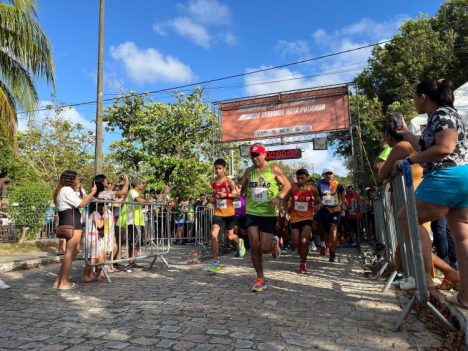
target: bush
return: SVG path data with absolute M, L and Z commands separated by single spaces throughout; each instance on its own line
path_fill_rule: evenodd
M 50 188 L 44 182 L 39 182 L 35 183 L 23 183 L 16 186 L 10 191 L 7 200 L 7 210 L 12 221 L 19 227 L 28 227 L 27 239 L 34 239 L 44 224 L 46 212 L 50 205 L 51 196 L 52 196 Z M 21 231 L 17 231 L 17 236 L 21 236 Z

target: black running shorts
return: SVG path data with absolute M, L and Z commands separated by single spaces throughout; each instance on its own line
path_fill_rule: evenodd
M 247 227 L 258 227 L 260 232 L 268 233 L 273 235 L 277 233 L 276 232 L 277 217 L 266 217 L 258 216 L 247 214 L 246 219 L 247 224 L 246 222 Z
M 213 216 L 213 220 L 211 224 L 220 226 L 222 229 L 224 226 L 225 230 L 233 230 L 236 225 L 236 217 L 234 216 L 229 216 L 225 217 L 219 216 Z

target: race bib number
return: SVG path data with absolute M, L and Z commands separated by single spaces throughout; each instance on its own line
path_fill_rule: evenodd
M 217 208 L 220 209 L 227 209 L 228 205 L 227 207 L 227 200 L 225 199 L 218 199 L 216 200 Z
M 325 206 L 336 206 L 336 204 L 337 204 L 334 196 L 332 196 L 326 195 L 328 196 L 323 196 L 322 201 Z
M 234 200 L 233 203 L 235 208 L 237 209 L 241 208 L 242 205 L 240 200 Z
M 294 207 L 295 210 L 301 212 L 307 212 L 308 210 L 308 203 L 306 202 L 302 202 L 296 201 Z
M 268 189 L 266 188 L 253 188 L 252 191 L 252 200 L 258 202 L 267 202 L 269 201 L 268 196 Z

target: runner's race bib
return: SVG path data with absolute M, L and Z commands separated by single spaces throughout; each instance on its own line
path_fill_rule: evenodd
M 268 189 L 266 188 L 252 188 L 252 200 L 258 202 L 267 202 L 269 201 L 268 196 Z
M 307 212 L 308 210 L 308 203 L 306 202 L 300 202 L 296 201 L 294 207 L 295 210 L 301 212 Z
M 233 203 L 234 207 L 237 209 L 241 208 L 242 206 L 241 201 L 239 200 L 234 200 Z
M 216 200 L 217 208 L 220 209 L 227 209 L 228 205 L 227 207 L 227 200 L 225 199 L 218 199 Z
M 334 196 L 326 195 L 324 197 L 323 195 L 322 201 L 325 206 L 336 206 L 337 204 L 336 200 Z

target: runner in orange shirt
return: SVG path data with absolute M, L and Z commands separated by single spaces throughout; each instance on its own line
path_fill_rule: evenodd
M 307 273 L 306 262 L 309 249 L 309 238 L 311 237 L 312 229 L 312 221 L 314 213 L 314 205 L 320 203 L 321 201 L 316 187 L 307 183 L 307 181 L 309 174 L 307 170 L 303 169 L 299 169 L 296 174 L 297 183 L 292 185 L 291 189 L 285 197 L 284 201 L 285 205 L 290 197 L 291 201 L 289 208 L 289 212 L 291 227 L 291 233 L 293 244 L 297 249 L 300 256 L 300 262 L 299 273 L 303 274 Z

